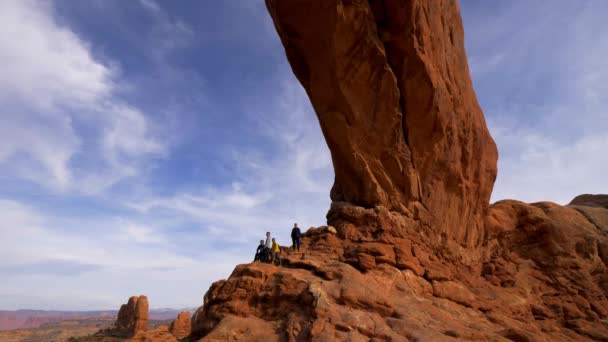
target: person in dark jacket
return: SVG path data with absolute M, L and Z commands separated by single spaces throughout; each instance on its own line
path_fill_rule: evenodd
M 265 247 L 265 245 L 264 240 L 260 240 L 260 244 L 258 246 L 256 250 L 256 255 L 255 253 L 254 261 L 261 261 L 262 259 L 263 251 Z
M 298 223 L 294 223 L 294 226 L 291 232 L 292 244 L 292 248 L 295 252 L 300 250 L 301 238 L 301 232 L 297 224 Z

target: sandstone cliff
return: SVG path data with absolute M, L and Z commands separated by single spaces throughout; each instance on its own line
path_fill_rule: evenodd
M 446 341 L 451 339 L 505 341 L 608 340 L 608 210 L 596 200 L 574 201 L 570 207 L 546 202 L 529 204 L 509 200 L 488 205 L 496 173 L 497 152 L 472 88 L 464 47 L 464 33 L 456 0 L 265 0 L 295 75 L 309 95 L 332 155 L 335 178 L 327 220 L 332 227 L 312 228 L 305 234 L 302 253 L 289 253 L 282 268 L 264 264 L 239 265 L 228 279 L 215 282 L 204 297 L 204 304 L 193 316 L 191 339 L 214 340 L 320 341 L 341 340 Z
M 449 239 L 468 246 L 477 246 L 482 243 L 483 217 L 487 209 L 497 170 L 497 150 L 487 128 L 471 83 L 464 47 L 464 34 L 457 2 L 451 0 L 369 1 L 313 0 L 268 0 L 267 4 L 293 70 L 310 97 L 331 152 L 335 173 L 335 181 L 331 194 L 332 201 L 343 201 L 368 208 L 382 206 L 411 216 L 416 214 L 435 239 Z
M 514 201 L 502 201 L 492 206 L 487 217 L 488 236 L 485 243 L 483 261 L 477 271 L 428 246 L 417 234 L 398 234 L 414 221 L 382 208 L 369 209 L 353 206 L 342 208 L 348 215 L 349 222 L 336 227 L 337 235 L 323 227 L 310 229 L 305 235 L 303 253 L 289 253 L 282 268 L 263 264 L 239 265 L 228 280 L 216 282 L 206 294 L 204 304 L 193 317 L 193 338 L 204 337 L 202 341 L 217 341 L 238 338 L 248 340 L 351 340 L 442 341 L 454 339 L 499 341 L 504 340 L 525 341 L 608 340 L 607 314 L 608 274 L 606 270 L 608 245 L 608 225 L 597 227 L 576 209 L 549 203 L 526 204 Z

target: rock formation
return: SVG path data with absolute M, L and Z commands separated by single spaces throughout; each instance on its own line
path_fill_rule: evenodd
M 90 338 L 91 341 L 103 341 L 105 342 L 118 341 L 148 342 L 176 342 L 188 337 L 190 334 L 191 325 L 190 314 L 186 311 L 180 312 L 175 320 L 169 325 L 160 325 L 152 330 L 148 330 L 148 324 L 149 310 L 147 296 L 134 296 L 129 298 L 128 303 L 121 306 L 114 327 L 108 330 L 101 331 Z
M 141 332 L 128 341 L 137 342 L 178 342 L 178 340 L 169 330 L 169 325 L 161 325 L 156 328 L 152 330 L 145 332 Z
M 502 201 L 492 206 L 487 217 L 488 236 L 485 243 L 483 260 L 480 270 L 476 271 L 426 245 L 419 236 L 396 236 L 399 227 L 411 224 L 408 218 L 383 208 L 367 209 L 353 206 L 348 207 L 351 223 L 337 227 L 338 235 L 323 227 L 311 229 L 304 235 L 302 253 L 289 253 L 284 259 L 284 268 L 257 263 L 238 266 L 229 279 L 215 282 L 206 294 L 204 304 L 193 317 L 193 338 L 204 337 L 203 341 L 218 341 L 238 337 L 247 340 L 366 340 L 373 339 L 402 341 L 459 339 L 533 341 L 588 340 L 608 339 L 608 327 L 605 321 L 608 314 L 607 226 L 597 227 L 576 209 L 549 203 L 526 204 L 514 201 Z
M 184 311 L 179 313 L 177 317 L 171 324 L 169 328 L 170 333 L 178 339 L 182 339 L 190 335 L 191 325 L 191 321 L 190 312 Z
M 583 194 L 585 195 L 580 195 L 575 198 L 568 205 L 597 207 L 604 208 L 608 209 L 608 195 L 597 195 Z
M 483 217 L 487 209 L 497 170 L 497 150 L 487 128 L 470 79 L 464 47 L 464 35 L 457 2 L 452 0 L 368 1 L 314 0 L 267 0 L 267 4 L 293 70 L 310 97 L 331 152 L 336 179 L 330 196 L 334 202 L 342 201 L 368 208 L 380 206 L 412 216 L 419 215 L 432 238 L 451 240 L 467 246 L 477 246 L 483 242 Z
M 508 200 L 488 205 L 496 173 L 497 149 L 488 131 L 471 84 L 464 47 L 464 36 L 457 0 L 265 0 L 295 75 L 308 93 L 331 152 L 336 177 L 331 193 L 333 203 L 327 215 L 329 227 L 311 228 L 304 234 L 302 253 L 287 253 L 282 267 L 256 263 L 238 266 L 228 279 L 214 283 L 204 297 L 204 305 L 193 315 L 191 339 L 204 341 L 243 340 L 295 341 L 310 340 L 320 341 L 343 340 L 443 341 L 456 339 L 502 341 L 608 340 L 608 211 L 599 200 L 578 199 L 568 207 L 546 202 L 530 204 Z
M 142 295 L 138 297 L 136 296 L 130 297 L 127 304 L 122 305 L 119 311 L 115 325 L 115 334 L 119 336 L 132 337 L 140 332 L 144 332 L 148 330 L 148 313 L 149 309 L 147 297 Z

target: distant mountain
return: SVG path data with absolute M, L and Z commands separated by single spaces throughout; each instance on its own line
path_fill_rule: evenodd
M 65 320 L 85 319 L 96 318 L 108 318 L 115 319 L 117 312 L 116 310 L 86 311 L 57 311 L 31 310 L 18 310 L 12 311 L 0 310 L 0 331 L 19 329 L 31 329 L 38 328 L 46 324 L 59 322 Z M 195 308 L 176 309 L 164 308 L 150 309 L 150 320 L 171 320 L 175 318 L 179 312 L 184 311 L 194 312 Z

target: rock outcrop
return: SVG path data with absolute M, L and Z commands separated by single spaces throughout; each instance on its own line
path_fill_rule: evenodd
M 583 194 L 585 195 L 580 195 L 575 198 L 568 205 L 597 207 L 604 208 L 608 209 L 608 195 L 599 195 Z
M 213 283 L 192 320 L 191 339 L 207 341 L 242 340 L 294 341 L 324 341 L 339 340 L 446 341 L 451 340 L 528 341 L 608 340 L 608 210 L 596 199 L 577 200 L 571 207 L 545 202 L 530 204 L 508 200 L 488 205 L 496 173 L 497 149 L 488 131 L 471 84 L 464 47 L 462 26 L 457 0 L 265 0 L 295 75 L 308 93 L 331 152 L 336 178 L 330 194 L 333 202 L 327 216 L 329 226 L 309 229 L 304 235 L 301 253 L 288 252 L 281 267 L 258 263 L 237 266 L 230 278 Z
M 458 339 L 499 341 L 504 340 L 529 341 L 596 340 L 608 339 L 608 301 L 607 240 L 608 225 L 597 227 L 576 209 L 546 202 L 529 204 L 513 201 L 501 201 L 492 206 L 487 217 L 488 236 L 484 243 L 482 261 L 478 269 L 467 266 L 425 244 L 423 237 L 415 234 L 394 235 L 416 221 L 383 208 L 368 209 L 352 206 L 341 208 L 349 214 L 349 223 L 337 225 L 335 235 L 325 227 L 309 229 L 304 235 L 302 253 L 287 253 L 282 268 L 258 263 L 238 266 L 228 279 L 214 283 L 205 296 L 204 304 L 193 316 L 193 338 L 204 337 L 202 341 L 217 341 L 238 338 L 248 340 L 265 339 L 273 341 L 294 340 L 393 340 L 397 341 Z
M 170 333 L 174 336 L 179 340 L 184 338 L 190 335 L 191 325 L 191 320 L 190 313 L 186 311 L 181 311 L 178 315 L 176 319 L 170 324 L 169 329 Z
M 121 341 L 146 342 L 176 342 L 190 336 L 191 324 L 190 314 L 186 311 L 180 312 L 175 320 L 169 325 L 163 324 L 149 331 L 148 326 L 149 309 L 147 296 L 134 296 L 129 298 L 128 303 L 121 306 L 115 323 L 113 327 L 107 330 L 103 330 L 90 337 L 90 341 L 102 341 L 106 342 Z
M 149 307 L 147 297 L 142 295 L 138 297 L 136 296 L 130 297 L 127 303 L 122 305 L 119 311 L 115 325 L 114 331 L 117 336 L 132 337 L 136 335 L 140 332 L 144 332 L 148 330 L 148 319 Z
M 141 332 L 139 333 L 129 341 L 136 342 L 178 342 L 178 340 L 169 330 L 169 325 L 161 325 L 156 328 L 152 330 L 145 332 Z

